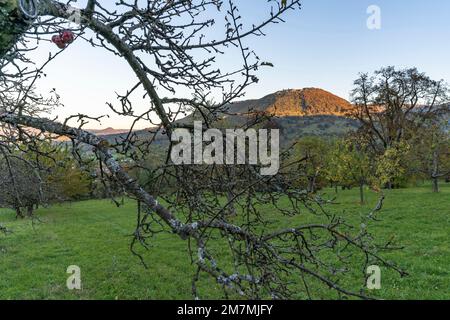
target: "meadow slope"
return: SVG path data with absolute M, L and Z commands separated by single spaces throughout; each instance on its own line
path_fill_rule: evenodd
M 194 269 L 191 265 L 186 250 L 186 244 L 173 235 L 159 234 L 151 241 L 152 247 L 143 254 L 149 269 L 144 268 L 137 258 L 130 253 L 129 246 L 135 220 L 134 203 L 130 202 L 118 209 L 109 200 L 92 200 L 39 209 L 38 214 L 42 222 L 33 223 L 29 220 L 18 221 L 10 211 L 0 208 L 0 223 L 8 227 L 14 233 L 0 236 L 0 299 L 191 299 L 191 279 Z M 382 272 L 382 289 L 372 293 L 377 297 L 385 299 L 450 299 L 450 185 L 443 185 L 441 194 L 432 194 L 429 186 L 389 191 L 385 205 L 380 215 L 381 221 L 371 229 L 375 236 L 382 239 L 394 237 L 405 249 L 384 254 L 389 259 L 395 261 L 409 272 L 410 276 L 402 278 L 390 271 Z M 358 216 L 367 212 L 376 203 L 376 194 L 369 194 L 367 207 L 359 207 L 357 190 L 339 191 L 336 204 L 329 209 L 341 214 L 356 223 Z M 69 291 L 66 287 L 66 268 L 70 265 L 77 265 L 81 267 L 83 287 L 82 291 Z M 218 286 L 204 280 L 201 284 L 203 298 L 222 298 Z M 317 286 L 316 298 L 336 298 L 336 294 L 325 288 Z M 361 277 L 356 277 L 343 283 L 356 289 L 361 286 Z M 299 285 L 297 298 L 301 299 L 305 297 Z M 334 196 L 334 190 L 326 190 L 329 197 Z M 266 214 L 270 214 L 270 208 L 265 208 Z

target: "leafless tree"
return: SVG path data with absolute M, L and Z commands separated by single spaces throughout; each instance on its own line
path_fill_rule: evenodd
M 416 132 L 412 141 L 412 158 L 411 171 L 416 174 L 419 173 L 432 181 L 432 192 L 439 193 L 439 179 L 443 179 L 450 174 L 450 135 L 447 129 L 448 124 L 446 119 L 445 121 L 427 121 L 426 126 L 420 132 Z
M 35 166 L 24 160 L 24 158 L 14 154 L 3 155 L 5 156 L 0 158 L 0 182 L 2 186 L 0 197 L 0 206 L 5 207 L 10 207 L 16 211 L 16 216 L 23 219 L 26 215 L 32 217 L 34 209 L 43 201 L 43 185 L 40 179 L 40 175 L 35 172 Z M 25 208 L 26 213 L 22 212 Z
M 362 122 L 361 133 L 365 136 L 376 154 L 382 154 L 388 148 L 403 140 L 410 139 L 412 134 L 420 130 L 426 121 L 437 118 L 449 113 L 449 89 L 445 82 L 432 80 L 426 75 L 420 72 L 416 68 L 397 70 L 393 67 L 387 67 L 375 72 L 373 76 L 362 74 L 355 82 L 355 87 L 352 93 L 352 99 L 357 109 L 353 116 Z
M 229 104 L 243 96 L 247 87 L 258 82 L 257 70 L 270 64 L 262 61 L 245 43 L 247 38 L 263 36 L 265 28 L 270 24 L 281 22 L 284 14 L 300 7 L 300 1 L 255 1 L 254 5 L 265 6 L 270 14 L 262 22 L 253 24 L 242 17 L 236 1 L 208 0 L 165 0 L 143 1 L 121 0 L 114 3 L 88 0 L 82 10 L 72 7 L 72 1 L 39 0 L 39 18 L 29 22 L 29 27 L 17 44 L 2 58 L 0 121 L 14 133 L 4 141 L 5 147 L 19 139 L 23 145 L 31 145 L 45 134 L 53 137 L 64 136 L 72 140 L 74 156 L 83 163 L 82 146 L 87 145 L 93 148 L 105 186 L 118 188 L 140 203 L 131 249 L 145 262 L 136 244 L 146 246 L 159 232 L 168 232 L 186 240 L 192 263 L 196 268 L 192 283 L 193 296 L 201 297 L 196 285 L 205 274 L 223 287 L 224 297 L 272 298 L 279 299 L 295 297 L 296 282 L 302 284 L 306 295 L 312 298 L 317 296 L 311 286 L 318 283 L 331 288 L 341 296 L 367 297 L 364 293 L 350 290 L 341 286 L 339 280 L 355 271 L 361 271 L 361 279 L 365 280 L 365 265 L 378 264 L 397 270 L 401 275 L 407 274 L 380 255 L 380 251 L 392 249 L 391 245 L 381 245 L 373 241 L 367 229 L 373 213 L 364 218 L 360 228 L 353 228 L 342 219 L 327 212 L 324 206 L 326 202 L 307 192 L 291 187 L 296 175 L 260 176 L 258 166 L 246 164 L 236 166 L 174 165 L 169 156 L 172 146 L 170 138 L 176 128 L 194 129 L 189 121 L 177 121 L 184 113 L 191 112 L 202 120 L 204 129 L 215 126 L 226 115 Z M 33 93 L 33 89 L 42 72 L 42 66 L 31 72 L 26 53 L 37 40 L 44 40 L 69 28 L 76 35 L 77 41 L 89 41 L 93 46 L 118 56 L 125 60 L 136 75 L 136 84 L 117 97 L 119 101 L 109 104 L 112 113 L 135 119 L 126 138 L 110 142 L 83 129 L 84 124 L 99 118 L 78 114 L 63 120 L 46 119 L 41 106 L 58 106 L 58 97 L 44 98 Z M 152 157 L 154 143 L 157 139 L 168 141 L 165 159 L 156 169 L 144 166 L 146 160 Z M 217 59 L 233 52 L 240 55 L 235 68 L 229 71 L 218 67 Z M 144 189 L 130 174 L 134 166 L 141 171 L 152 171 L 151 180 Z M 141 139 L 133 128 L 141 120 L 153 125 L 149 138 Z M 146 100 L 146 112 L 137 112 L 133 96 L 143 94 Z M 277 220 L 295 216 L 295 225 L 281 228 Z M 116 159 L 118 154 L 128 157 L 127 169 Z M 74 30 L 68 22 L 75 17 L 79 27 Z M 253 127 L 260 122 L 251 120 L 243 128 Z M 223 29 L 223 38 L 217 38 L 217 32 Z M 264 212 L 262 206 L 270 207 L 270 213 Z M 39 130 L 31 135 L 29 127 Z M 50 55 L 48 63 L 58 56 Z M 189 92 L 179 97 L 179 92 Z

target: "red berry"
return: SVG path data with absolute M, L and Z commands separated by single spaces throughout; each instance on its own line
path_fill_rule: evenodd
M 52 42 L 56 44 L 57 43 L 61 40 L 59 35 L 54 35 L 51 40 Z
M 61 42 L 56 43 L 56 44 L 58 47 L 58 48 L 62 49 L 66 48 L 66 43 L 65 43 L 61 41 Z
M 62 40 L 64 42 L 69 44 L 73 42 L 74 40 L 74 36 L 73 32 L 69 31 L 70 30 L 66 30 L 61 33 L 60 37 Z
M 59 35 L 56 35 L 52 37 L 51 41 L 57 45 L 59 47 L 57 48 L 64 49 L 66 46 L 66 44 Z

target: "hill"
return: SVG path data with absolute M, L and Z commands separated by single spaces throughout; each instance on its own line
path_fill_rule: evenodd
M 102 136 L 108 136 L 112 135 L 128 133 L 130 131 L 127 129 L 115 129 L 111 127 L 109 127 L 105 129 L 88 129 L 86 130 L 97 135 Z
M 258 100 L 249 100 L 237 102 L 230 105 L 228 112 L 232 114 L 242 114 L 257 111 L 264 111 L 277 117 L 312 116 L 324 115 L 343 116 L 348 116 L 354 107 L 348 101 L 322 89 L 314 88 L 306 88 L 304 89 L 293 89 L 285 90 L 270 94 Z
M 231 104 L 224 113 L 222 119 L 226 127 L 230 127 L 242 125 L 249 121 L 249 119 L 258 113 L 263 113 L 274 116 L 272 122 L 281 129 L 282 134 L 281 138 L 283 143 L 289 143 L 303 136 L 316 136 L 331 137 L 340 136 L 358 128 L 359 122 L 349 117 L 353 110 L 352 104 L 346 100 L 324 90 L 316 88 L 306 88 L 304 89 L 295 89 L 285 90 L 270 94 L 260 99 L 249 100 L 241 101 Z

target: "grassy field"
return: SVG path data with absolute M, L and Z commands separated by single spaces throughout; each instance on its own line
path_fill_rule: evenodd
M 13 214 L 7 210 L 0 209 L 0 222 L 14 232 L 6 236 L 0 235 L 0 299 L 191 299 L 191 280 L 193 269 L 189 262 L 185 243 L 172 235 L 160 234 L 152 241 L 153 247 L 144 255 L 149 268 L 145 270 L 139 260 L 129 252 L 130 235 L 134 226 L 134 203 L 129 203 L 119 209 L 108 201 L 95 200 L 55 206 L 37 211 L 42 223 L 32 224 L 30 220 L 16 221 Z M 395 261 L 411 275 L 402 279 L 390 271 L 382 272 L 382 289 L 373 294 L 382 299 L 450 299 L 450 185 L 443 185 L 441 194 L 432 194 L 429 186 L 389 191 L 384 208 L 379 217 L 383 220 L 372 229 L 372 233 L 378 237 L 388 239 L 394 235 L 399 243 L 406 247 L 402 250 L 384 254 L 389 259 Z M 376 202 L 376 194 L 369 194 L 367 207 L 359 207 L 357 190 L 338 192 L 338 203 L 329 209 L 341 213 L 351 221 L 361 213 L 367 212 Z M 83 288 L 80 292 L 66 289 L 67 269 L 68 265 L 77 265 L 81 267 Z M 204 298 L 221 298 L 220 292 L 215 284 L 204 282 L 202 286 Z M 318 298 L 334 298 L 335 294 L 328 289 L 318 288 Z M 357 289 L 361 284 L 361 278 L 344 283 Z M 304 298 L 299 286 L 298 298 Z M 268 215 L 271 208 L 266 208 Z

